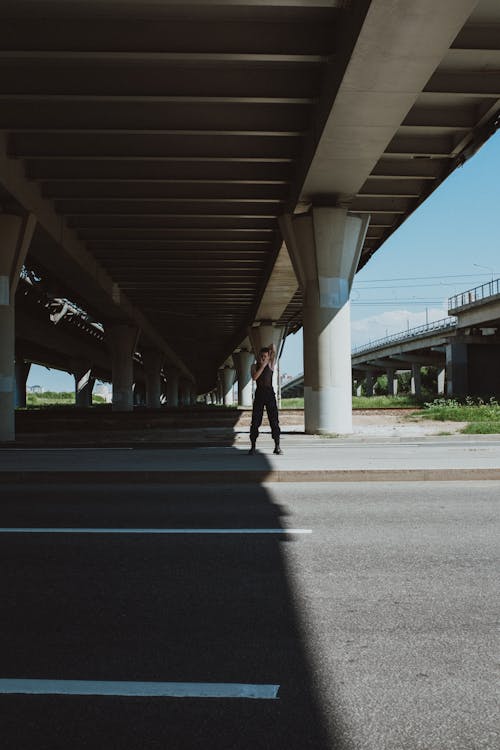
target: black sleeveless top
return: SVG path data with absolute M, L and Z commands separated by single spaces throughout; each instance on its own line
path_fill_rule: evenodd
M 266 388 L 273 388 L 273 371 L 267 364 L 260 376 L 256 380 L 256 385 L 257 389 Z

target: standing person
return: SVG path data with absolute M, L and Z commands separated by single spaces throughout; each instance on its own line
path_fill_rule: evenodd
M 256 388 L 253 406 L 250 434 L 251 446 L 248 454 L 254 454 L 256 442 L 263 417 L 264 405 L 266 409 L 275 446 L 273 453 L 279 455 L 283 453 L 280 447 L 280 431 L 277 402 L 272 383 L 274 369 L 276 362 L 276 350 L 274 344 L 261 348 L 257 359 L 251 369 L 252 378 L 256 383 Z

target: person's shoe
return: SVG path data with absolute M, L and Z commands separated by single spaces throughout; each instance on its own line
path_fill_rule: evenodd
M 282 448 L 281 450 L 280 445 L 277 441 L 275 444 L 275 447 L 273 453 L 277 455 L 282 455 L 283 453 Z

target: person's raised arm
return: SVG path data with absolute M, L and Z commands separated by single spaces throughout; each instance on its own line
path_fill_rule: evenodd
M 274 343 L 273 343 L 268 347 L 269 353 L 269 364 L 272 370 L 274 368 L 276 360 L 276 349 Z

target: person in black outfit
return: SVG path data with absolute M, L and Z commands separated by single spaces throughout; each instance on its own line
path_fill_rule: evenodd
M 276 359 L 276 350 L 274 345 L 260 349 L 258 358 L 251 368 L 252 379 L 256 382 L 256 389 L 254 398 L 250 433 L 251 447 L 249 451 L 250 455 L 255 453 L 255 448 L 260 426 L 262 422 L 264 407 L 266 407 L 267 414 L 271 428 L 272 436 L 275 443 L 274 454 L 283 454 L 280 445 L 280 430 L 277 404 L 272 382 Z

